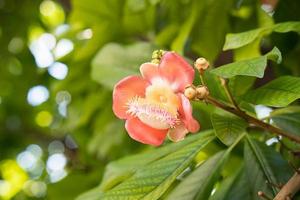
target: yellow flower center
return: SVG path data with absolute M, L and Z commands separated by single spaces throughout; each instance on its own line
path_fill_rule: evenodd
M 148 125 L 153 128 L 159 129 L 163 129 L 174 128 L 178 122 L 178 118 L 177 117 L 178 113 L 177 111 L 179 107 L 179 100 L 176 94 L 172 90 L 169 85 L 161 84 L 152 85 L 146 88 L 146 93 L 145 98 L 135 97 L 128 102 L 128 110 L 127 112 L 137 117 L 144 123 Z

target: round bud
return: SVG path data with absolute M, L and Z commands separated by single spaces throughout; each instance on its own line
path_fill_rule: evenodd
M 191 86 L 189 86 L 185 88 L 184 94 L 189 100 L 193 100 L 196 96 L 197 95 L 197 91 L 196 91 L 195 87 Z
M 208 69 L 209 65 L 209 63 L 206 59 L 201 57 L 202 58 L 198 58 L 195 62 L 194 65 L 196 69 L 200 70 L 198 71 L 203 71 L 207 69 Z
M 160 50 L 155 50 L 154 52 L 153 50 L 152 57 L 152 61 L 151 62 L 155 64 L 159 64 L 161 59 L 165 52 L 166 51 Z
M 202 99 L 206 98 L 209 94 L 209 91 L 207 87 L 205 86 L 199 86 L 196 88 L 197 94 L 197 98 Z

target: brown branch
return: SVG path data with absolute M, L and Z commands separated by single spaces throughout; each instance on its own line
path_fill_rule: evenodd
M 275 134 L 288 138 L 293 141 L 299 143 L 300 143 L 300 137 L 296 135 L 291 134 L 287 132 L 262 121 L 247 114 L 243 111 L 226 105 L 220 102 L 209 96 L 206 99 L 207 102 L 212 104 L 220 108 L 238 116 L 246 120 L 248 123 L 253 124 Z
M 286 183 L 275 197 L 274 200 L 291 200 L 294 195 L 300 190 L 300 174 L 297 172 L 295 172 L 295 173 L 287 183 Z M 299 168 L 298 170 L 300 170 Z

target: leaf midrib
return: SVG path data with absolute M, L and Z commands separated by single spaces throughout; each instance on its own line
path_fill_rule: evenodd
M 181 169 L 184 165 L 188 165 L 186 164 L 188 163 L 182 162 L 176 169 L 173 173 L 168 176 L 162 181 L 161 182 L 160 184 L 156 186 L 153 190 L 149 191 L 150 192 L 144 195 L 144 196 L 139 199 L 142 199 L 140 200 L 145 199 L 158 188 L 162 185 L 163 185 L 166 180 L 171 177 L 175 175 L 180 169 L 181 171 Z M 201 147 L 205 146 L 212 141 L 214 137 L 213 137 L 209 139 L 198 148 L 191 153 L 191 155 L 186 158 L 185 161 L 191 158 L 192 157 L 194 157 L 198 152 L 199 150 L 200 152 Z M 167 189 L 163 189 L 164 191 L 162 192 L 164 192 L 168 189 L 166 188 Z M 194 142 L 196 143 L 199 141 Z M 176 179 L 176 177 L 173 178 Z
M 265 161 L 264 156 L 263 158 L 262 153 L 255 145 L 247 135 L 247 140 L 249 144 L 250 149 L 251 148 L 260 164 L 260 166 L 264 172 L 264 174 L 270 183 L 276 183 L 276 179 L 272 171 L 271 171 L 266 168 L 270 168 L 267 161 Z M 272 186 L 271 187 L 275 195 L 277 193 L 277 189 Z M 265 167 L 266 166 L 268 167 Z

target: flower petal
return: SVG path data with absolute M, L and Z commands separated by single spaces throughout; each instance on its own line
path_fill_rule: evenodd
M 168 130 L 168 129 L 163 130 L 159 129 L 155 129 L 143 123 L 137 118 L 131 118 L 126 121 L 125 127 L 128 133 L 131 138 L 137 141 L 145 144 L 149 144 L 154 146 L 158 146 L 162 144 L 167 134 Z
M 137 76 L 128 76 L 117 83 L 114 88 L 113 95 L 113 111 L 117 117 L 118 117 L 122 119 L 126 119 L 130 117 L 130 115 L 126 113 L 127 109 L 126 104 L 130 98 L 137 96 L 142 97 L 146 96 L 145 95 L 145 90 L 146 88 L 149 84 L 146 80 L 141 77 Z
M 170 140 L 174 141 L 172 142 L 177 142 L 183 140 L 186 134 L 189 132 L 184 125 L 185 124 L 181 124 L 177 126 L 173 129 L 170 129 L 168 135 Z
M 179 94 L 180 100 L 181 98 L 181 103 L 179 109 L 180 118 L 184 124 L 187 129 L 191 132 L 197 132 L 200 128 L 200 124 L 193 118 L 192 113 L 192 107 L 189 100 L 182 94 Z
M 160 74 L 159 69 L 157 64 L 151 63 L 145 63 L 140 66 L 140 71 L 143 77 L 144 78 L 150 82 L 152 83 L 153 80 L 159 78 L 160 78 Z
M 188 85 L 192 84 L 194 77 L 195 72 L 193 68 L 180 56 L 177 54 L 173 52 L 166 52 L 163 56 L 160 63 L 159 68 L 161 76 L 168 80 L 168 81 L 171 85 L 173 90 L 176 92 L 184 92 L 185 87 Z

